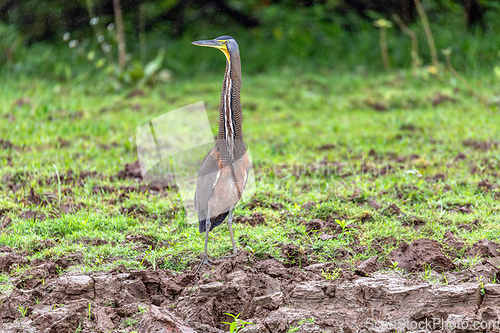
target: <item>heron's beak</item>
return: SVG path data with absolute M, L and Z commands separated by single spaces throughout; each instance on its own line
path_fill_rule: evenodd
M 219 48 L 225 47 L 225 45 L 217 40 L 203 40 L 201 41 L 196 41 L 192 42 L 193 45 L 210 47 Z
M 217 40 L 213 39 L 215 40 L 208 40 L 198 41 L 192 42 L 193 45 L 211 47 L 216 48 L 222 51 L 225 55 L 228 61 L 230 61 L 230 55 L 228 51 L 226 43 L 223 43 L 223 41 Z

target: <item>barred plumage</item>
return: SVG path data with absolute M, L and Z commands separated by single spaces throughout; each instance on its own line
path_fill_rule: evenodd
M 234 39 L 229 36 L 223 36 L 213 40 L 192 42 L 196 45 L 214 47 L 220 49 L 225 54 L 227 59 L 219 110 L 219 131 L 215 145 L 206 156 L 201 165 L 198 177 L 195 198 L 195 205 L 198 215 L 200 232 L 205 232 L 205 250 L 202 261 L 198 269 L 204 264 L 208 264 L 207 246 L 208 240 L 208 232 L 223 222 L 226 218 L 231 238 L 233 253 L 237 252 L 232 229 L 232 213 L 236 204 L 241 198 L 248 176 L 249 162 L 242 131 L 242 114 L 240 98 L 241 80 L 241 65 L 238 45 Z

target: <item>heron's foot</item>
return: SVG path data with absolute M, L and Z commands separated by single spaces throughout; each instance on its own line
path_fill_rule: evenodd
M 233 254 L 229 255 L 222 256 L 221 258 L 233 258 L 237 256 L 238 256 L 239 253 L 237 249 L 234 249 L 233 252 Z
M 214 267 L 211 264 L 215 263 L 207 256 L 209 255 L 205 254 L 204 254 L 200 263 L 195 273 L 195 274 L 198 273 L 198 272 L 203 265 L 206 265 L 212 268 Z

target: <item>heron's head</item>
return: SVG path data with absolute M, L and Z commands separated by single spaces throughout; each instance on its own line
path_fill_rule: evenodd
M 237 42 L 230 36 L 222 36 L 211 40 L 205 40 L 192 42 L 193 45 L 203 46 L 216 48 L 220 50 L 225 54 L 228 61 L 230 61 L 238 56 L 239 56 L 239 48 Z

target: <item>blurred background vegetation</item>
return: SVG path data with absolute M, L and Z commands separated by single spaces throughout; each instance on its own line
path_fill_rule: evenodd
M 500 0 L 423 0 L 421 4 L 425 17 L 419 10 L 420 0 L 253 0 L 245 1 L 223 0 L 85 0 L 76 1 L 0 0 L 0 70 L 3 75 L 39 75 L 60 80 L 79 80 L 101 74 L 114 79 L 116 89 L 127 83 L 152 83 L 178 77 L 190 77 L 221 68 L 219 53 L 194 51 L 189 42 L 229 34 L 239 41 L 243 59 L 243 70 L 246 74 L 293 69 L 323 73 L 333 71 L 379 72 L 385 69 L 414 68 L 432 74 L 436 72 L 436 55 L 444 67 L 445 57 L 441 50 L 453 51 L 450 61 L 459 72 L 468 75 L 490 72 L 500 64 Z M 429 44 L 430 32 L 435 42 Z M 430 28 L 426 30 L 426 19 Z

